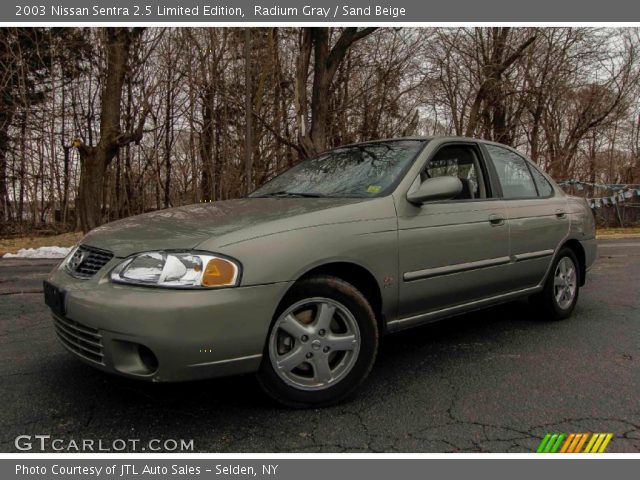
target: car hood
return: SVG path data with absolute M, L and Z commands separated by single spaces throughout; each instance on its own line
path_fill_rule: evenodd
M 93 230 L 83 239 L 82 243 L 95 247 L 112 251 L 118 257 L 125 257 L 131 254 L 143 251 L 181 249 L 194 249 L 207 240 L 211 246 L 211 238 L 215 239 L 214 245 L 220 246 L 248 239 L 294 229 L 355 219 L 352 206 L 359 203 L 373 201 L 368 199 L 296 198 L 246 198 L 234 200 L 196 204 L 138 215 L 104 225 Z

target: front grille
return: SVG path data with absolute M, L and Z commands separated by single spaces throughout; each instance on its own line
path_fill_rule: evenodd
M 94 275 L 111 260 L 114 256 L 112 252 L 91 247 L 81 244 L 67 262 L 66 269 L 74 276 L 81 278 L 89 278 Z
M 102 337 L 98 330 L 79 323 L 70 319 L 57 316 L 54 316 L 54 323 L 58 337 L 64 346 L 72 352 L 85 359 L 98 364 L 104 365 L 104 357 L 102 341 Z

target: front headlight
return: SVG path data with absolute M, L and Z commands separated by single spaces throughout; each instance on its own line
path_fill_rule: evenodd
M 72 247 L 68 253 L 60 263 L 57 268 L 69 267 L 69 264 L 74 255 L 78 249 L 80 244 L 80 242 L 78 242 Z
M 212 288 L 237 286 L 240 278 L 240 264 L 229 258 L 203 252 L 172 252 L 158 251 L 137 254 L 127 259 L 120 264 L 111 272 L 110 277 L 113 282 L 150 286 L 174 288 Z

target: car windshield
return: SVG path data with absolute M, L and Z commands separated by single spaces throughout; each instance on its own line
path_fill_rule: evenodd
M 362 144 L 340 148 L 327 152 L 317 157 L 307 159 L 276 177 L 251 194 L 250 197 L 287 196 L 310 197 L 372 197 L 383 194 L 395 184 L 404 170 L 413 160 L 425 144 L 425 140 L 397 140 Z

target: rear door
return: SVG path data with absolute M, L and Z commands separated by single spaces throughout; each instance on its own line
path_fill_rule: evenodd
M 431 157 L 411 188 L 415 188 L 425 178 L 446 175 L 458 176 L 463 183 L 463 193 L 454 200 L 429 202 L 423 205 L 414 205 L 402 198 L 398 203 L 400 289 L 399 316 L 402 319 L 452 307 L 494 295 L 510 288 L 505 274 L 509 260 L 509 240 L 506 209 L 503 201 L 493 194 L 481 150 L 476 142 L 451 142 L 440 146 Z
M 530 162 L 514 150 L 493 144 L 483 144 L 491 161 L 491 165 L 499 182 L 500 194 L 505 203 L 510 234 L 510 253 L 511 261 L 508 273 L 515 290 L 533 287 L 541 282 L 551 262 L 555 250 L 568 233 L 569 225 L 566 197 L 556 194 L 552 186 L 540 171 Z

